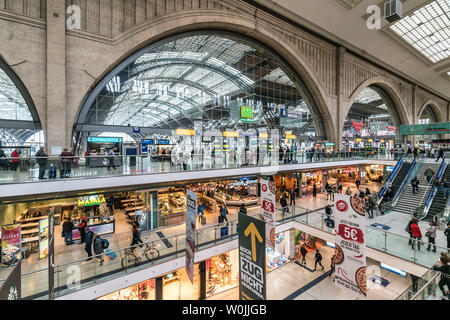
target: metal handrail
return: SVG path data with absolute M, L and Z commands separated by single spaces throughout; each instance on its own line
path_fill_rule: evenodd
M 385 192 L 388 184 L 392 183 L 392 182 L 398 174 L 400 172 L 401 168 L 405 162 L 404 159 L 404 155 L 402 155 L 400 159 L 398 161 L 396 165 L 391 173 L 388 178 L 386 182 L 383 186 L 379 192 L 378 198 L 379 198 L 377 205 L 378 206 L 379 206 L 384 197 Z
M 401 193 L 406 184 L 406 183 L 409 179 L 417 164 L 417 161 L 415 157 L 402 183 L 396 193 L 393 200 L 393 205 L 394 207 L 397 203 Z
M 422 293 L 425 289 L 429 287 L 430 284 L 441 274 L 440 272 L 436 272 L 436 274 L 415 294 L 412 296 L 410 300 L 415 300 L 415 299 L 418 295 L 422 294 Z

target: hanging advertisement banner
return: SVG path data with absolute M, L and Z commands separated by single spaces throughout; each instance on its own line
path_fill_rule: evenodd
M 47 218 L 45 219 L 39 220 L 39 259 L 43 259 L 47 257 L 48 255 L 48 245 L 49 241 L 48 237 L 49 225 L 49 219 Z
M 21 259 L 19 261 L 7 278 L 5 282 L 1 285 L 0 292 L 0 300 L 21 300 Z
M 48 270 L 49 300 L 53 300 L 54 298 L 54 219 L 55 209 L 53 208 L 52 207 L 48 214 Z
M 186 240 L 185 263 L 185 269 L 188 276 L 192 284 L 193 283 L 194 269 L 195 240 L 196 217 L 197 209 L 197 194 L 191 190 L 187 190 L 186 195 Z
M 266 246 L 275 249 L 275 212 L 276 204 L 275 199 L 276 189 L 276 185 L 274 181 L 265 180 L 261 179 L 261 212 L 264 223 L 265 221 Z
M 4 267 L 11 266 L 19 262 L 20 257 L 21 241 L 21 224 L 11 224 L 2 226 L 1 241 L 1 266 Z
M 266 300 L 266 258 L 265 225 L 263 221 L 252 217 L 245 214 L 239 213 L 238 221 L 239 229 L 238 233 L 239 235 L 238 245 L 239 249 L 239 300 Z
M 361 197 L 335 194 L 335 204 L 333 211 L 335 218 L 336 232 L 335 255 L 335 262 L 336 272 L 335 285 L 339 287 L 344 288 L 352 292 L 357 296 L 364 298 L 366 297 L 366 264 L 365 241 L 365 199 Z

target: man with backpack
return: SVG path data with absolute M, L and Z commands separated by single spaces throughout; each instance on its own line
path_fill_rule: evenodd
M 99 266 L 103 265 L 104 260 L 103 255 L 104 250 L 109 247 L 109 241 L 100 237 L 100 235 L 95 235 L 94 238 L 94 252 L 96 256 L 96 257 L 99 261 Z
M 321 263 L 322 259 L 322 255 L 320 253 L 318 249 L 317 248 L 315 255 L 315 266 L 314 271 L 316 271 L 317 264 L 319 264 L 322 268 L 323 271 L 324 269 L 324 268 L 322 264 Z
M 228 211 L 226 207 L 226 204 L 224 203 L 222 203 L 222 205 L 220 209 L 219 223 L 223 223 L 224 220 L 226 220 L 228 224 L 228 221 L 227 217 Z
M 44 179 L 45 171 L 46 170 L 48 154 L 45 153 L 44 148 L 45 147 L 40 147 L 40 148 L 35 155 L 36 159 L 37 164 L 38 162 L 39 168 L 39 180 L 43 180 Z
M 86 260 L 91 260 L 92 254 L 92 247 L 94 234 L 93 231 L 88 228 L 87 229 L 87 230 L 85 238 L 85 251 L 86 251 L 88 255 L 88 259 Z

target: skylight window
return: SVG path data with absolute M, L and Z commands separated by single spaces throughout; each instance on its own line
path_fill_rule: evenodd
M 436 63 L 450 56 L 450 5 L 448 0 L 435 0 L 392 25 L 389 28 L 402 38 L 432 62 Z

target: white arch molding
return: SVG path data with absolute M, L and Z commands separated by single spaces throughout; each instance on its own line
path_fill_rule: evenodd
M 247 16 L 234 13 L 228 13 L 202 10 L 200 16 L 193 12 L 183 12 L 169 15 L 157 20 L 159 23 L 149 22 L 130 30 L 118 38 L 114 50 L 114 57 L 108 60 L 106 56 L 99 61 L 92 59 L 97 64 L 89 65 L 84 61 L 85 69 L 103 67 L 101 74 L 87 83 L 77 91 L 71 93 L 78 96 L 67 99 L 72 102 L 70 106 L 72 122 L 76 123 L 81 107 L 91 90 L 115 68 L 134 53 L 151 44 L 174 35 L 181 34 L 191 31 L 201 31 L 214 29 L 234 33 L 238 36 L 246 36 L 270 48 L 284 59 L 291 68 L 303 81 L 310 92 L 316 104 L 323 122 L 323 127 L 328 140 L 335 141 L 336 137 L 335 123 L 338 119 L 333 119 L 326 103 L 326 92 L 321 84 L 318 76 L 308 64 L 303 56 L 294 45 L 286 40 L 269 25 L 263 22 L 250 21 Z M 77 103 L 75 108 L 74 103 Z
M 438 107 L 438 103 L 432 98 L 430 99 L 429 99 L 422 105 L 417 114 L 417 119 L 420 119 L 426 107 L 429 105 L 437 119 L 437 122 L 445 122 L 445 119 L 441 112 L 440 108 Z

